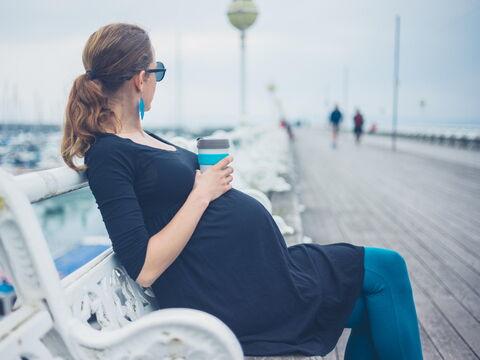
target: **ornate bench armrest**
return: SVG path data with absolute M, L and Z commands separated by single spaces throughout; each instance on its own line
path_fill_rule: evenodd
M 146 315 L 135 321 L 115 330 L 107 331 L 96 330 L 78 320 L 74 320 L 70 325 L 72 340 L 77 346 L 81 357 L 87 359 L 167 359 L 176 359 L 243 360 L 244 356 L 240 344 L 232 331 L 220 320 L 216 317 L 200 310 L 184 308 L 170 308 L 155 311 Z

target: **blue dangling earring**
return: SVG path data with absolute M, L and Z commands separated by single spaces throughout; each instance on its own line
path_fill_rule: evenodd
M 144 116 L 145 106 L 144 102 L 143 97 L 141 97 L 138 104 L 138 110 L 141 118 L 143 121 Z

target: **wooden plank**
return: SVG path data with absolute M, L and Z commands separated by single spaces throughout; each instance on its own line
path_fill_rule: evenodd
M 464 259 L 459 256 L 453 259 L 457 264 L 456 265 L 460 267 L 459 272 L 464 274 L 465 272 L 469 275 L 466 279 L 471 279 L 469 286 L 473 290 L 477 287 L 476 285 L 480 283 L 478 275 L 478 272 L 475 267 L 471 267 L 465 270 L 464 267 L 469 264 L 465 264 Z M 434 251 L 443 250 L 444 258 L 444 264 L 449 264 L 452 260 L 452 256 L 451 249 L 448 247 L 444 247 L 443 249 L 428 249 Z M 420 232 L 417 228 L 417 233 L 420 233 L 422 237 L 422 235 L 428 236 L 428 242 L 431 242 L 431 234 L 426 235 L 424 229 Z M 407 228 L 411 226 L 416 224 L 408 223 L 410 224 L 406 224 Z M 399 215 L 400 221 L 402 221 L 402 215 Z M 435 248 L 437 248 L 437 244 L 433 244 Z M 427 243 L 425 241 L 424 245 Z
M 466 346 L 459 341 L 457 336 L 453 330 L 444 319 L 441 318 L 441 316 L 437 311 L 433 316 L 436 324 L 440 323 L 444 325 L 439 328 L 441 334 L 435 333 L 434 337 L 438 338 L 438 335 L 441 335 L 440 340 L 448 339 L 448 344 L 443 346 L 445 351 L 447 354 L 446 358 L 454 359 L 461 354 L 464 358 L 468 358 L 472 356 L 472 352 L 467 349 L 463 353 L 461 350 Z M 371 245 L 385 247 L 393 247 L 386 243 L 380 238 L 376 239 L 372 235 L 377 234 L 373 233 L 368 237 L 359 239 L 357 234 L 353 233 L 348 236 L 355 236 L 355 242 L 359 242 L 365 245 Z M 435 358 L 435 351 L 433 354 L 431 349 L 435 347 L 428 336 L 422 336 L 422 342 L 425 357 Z M 417 300 L 417 311 L 423 314 L 427 312 L 431 313 L 432 311 L 431 304 L 424 294 L 420 292 L 420 304 L 424 302 L 428 302 L 429 306 L 420 307 Z M 420 290 L 416 290 L 415 292 L 418 301 Z M 451 342 L 455 346 L 449 346 Z M 348 240 L 352 243 L 353 238 Z M 432 312 L 435 312 L 434 308 Z
M 348 338 L 350 334 L 350 329 L 345 329 L 340 338 L 335 349 L 337 356 L 338 359 L 340 360 L 344 359 L 346 346 L 348 341 Z
M 410 181 L 407 173 L 402 180 L 394 179 L 390 176 L 386 179 L 378 177 L 376 178 L 368 177 L 368 180 L 375 181 L 379 187 L 376 191 L 384 191 L 384 195 L 397 202 L 400 202 L 412 210 L 416 211 L 416 215 L 423 218 L 423 224 L 427 223 L 441 233 L 448 234 L 450 238 L 460 246 L 467 241 L 469 246 L 462 246 L 466 251 L 471 253 L 473 250 L 476 256 L 480 253 L 480 244 L 478 231 L 472 232 L 471 224 L 476 217 L 472 213 L 471 209 L 461 209 L 462 214 L 461 218 L 465 218 L 470 217 L 468 223 L 469 223 L 470 233 L 468 231 L 460 230 L 456 223 L 461 221 L 458 216 L 452 218 L 452 213 L 464 203 L 459 199 L 455 202 L 439 199 L 438 193 L 433 196 L 425 196 L 428 189 L 423 188 L 419 189 L 418 185 Z M 413 205 L 412 198 L 411 191 L 412 187 L 415 191 L 415 201 Z M 462 241 L 458 241 L 452 234 L 456 233 L 462 237 Z M 452 206 L 444 207 L 439 207 L 438 205 L 444 203 Z M 397 196 L 404 190 L 409 191 L 401 196 Z M 417 169 L 418 173 L 422 169 Z M 398 194 L 393 197 L 392 194 Z M 371 168 L 366 170 L 372 170 Z
M 437 279 L 445 284 L 446 287 L 451 288 L 454 294 L 459 294 L 461 301 L 478 320 L 480 317 L 480 308 L 478 305 L 480 302 L 479 292 L 475 287 L 471 286 L 466 282 L 461 277 L 454 269 L 450 268 L 451 262 L 457 261 L 457 267 L 464 265 L 456 259 L 451 257 L 451 254 L 447 253 L 446 255 L 449 261 L 438 261 L 438 259 L 434 257 L 431 251 L 427 251 L 422 246 L 415 246 L 418 243 L 414 243 L 415 248 L 413 252 L 419 254 L 421 259 L 427 259 L 423 262 L 432 271 L 436 274 L 440 274 Z M 404 232 L 410 236 L 412 241 L 418 235 L 410 231 L 408 227 L 404 227 Z M 368 222 L 370 218 L 376 218 L 382 221 L 382 217 L 377 217 L 379 214 L 373 215 L 373 214 L 364 220 L 364 222 Z M 474 281 L 474 283 L 480 283 L 478 276 Z
M 480 335 L 478 322 L 454 295 L 451 290 L 441 284 L 438 278 L 436 278 L 434 273 L 428 271 L 408 248 L 402 246 L 402 242 L 398 241 L 394 244 L 390 244 L 386 243 L 385 245 L 395 249 L 399 249 L 408 261 L 409 266 L 411 269 L 412 279 L 423 291 L 430 300 L 441 312 L 470 350 L 475 353 L 480 353 Z
M 473 279 L 470 284 L 464 280 L 461 274 L 465 272 L 465 263 L 461 262 L 459 258 L 453 257 L 451 253 L 446 248 L 443 256 L 445 260 L 439 259 L 432 255 L 436 250 L 436 245 L 432 240 L 431 236 L 424 232 L 420 233 L 420 239 L 418 236 L 419 232 L 415 232 L 410 229 L 412 223 L 409 223 L 410 227 L 403 224 L 403 230 L 409 237 L 411 244 L 409 245 L 414 253 L 421 254 L 421 258 L 424 263 L 435 274 L 439 274 L 436 279 L 445 284 L 445 286 L 452 289 L 452 293 L 461 297 L 461 301 L 469 310 L 476 319 L 480 319 L 480 307 L 478 306 L 480 299 L 478 289 L 475 285 L 480 283 L 480 279 L 477 273 L 471 275 Z M 419 246 L 415 246 L 419 243 L 412 240 L 420 240 L 423 244 L 432 243 L 426 248 Z M 382 204 L 378 203 L 377 207 L 384 207 L 384 212 L 388 213 L 389 210 L 385 208 L 385 202 Z M 396 222 L 402 224 L 404 215 L 399 218 Z M 400 212 L 397 210 L 390 212 L 390 215 Z
M 420 322 L 419 321 L 420 330 L 420 334 L 422 342 L 422 344 L 423 356 L 424 360 L 430 360 L 445 359 L 444 357 L 439 351 L 433 342 L 430 336 L 425 329 L 422 323 Z
M 416 263 L 408 253 L 406 248 L 401 246 L 401 242 L 397 240 L 393 245 L 385 241 L 385 246 L 399 250 L 406 258 L 410 266 L 413 280 L 418 287 L 422 284 L 429 284 L 424 288 L 423 292 L 427 293 L 427 297 L 438 307 L 452 327 L 458 334 L 461 339 L 467 346 L 472 353 L 465 349 L 466 353 L 461 356 L 465 357 L 469 357 L 476 353 L 478 349 L 471 349 L 471 344 L 475 344 L 477 333 L 478 335 L 478 322 L 470 316 L 460 307 L 458 303 L 449 297 L 453 295 L 448 289 L 440 287 L 437 280 L 428 276 L 434 273 L 429 274 Z M 458 348 L 463 345 L 460 343 L 455 345 L 453 350 L 448 348 L 443 350 L 449 354 L 445 358 L 455 358 L 460 355 Z M 451 342 L 454 337 L 450 336 L 443 336 Z M 466 334 L 467 340 L 459 332 Z M 469 328 L 465 329 L 465 322 Z M 468 338 L 473 335 L 473 339 Z M 455 324 L 452 324 L 452 319 Z M 460 332 L 458 330 L 460 327 Z
M 422 343 L 425 358 L 442 358 L 449 359 L 478 358 L 479 311 L 478 306 L 479 265 L 475 258 L 480 233 L 478 222 L 469 218 L 480 211 L 479 193 L 470 193 L 479 188 L 480 172 L 469 169 L 469 178 L 461 179 L 456 175 L 447 177 L 445 181 L 438 175 L 445 171 L 436 163 L 415 160 L 414 156 L 389 155 L 371 148 L 361 152 L 361 159 L 356 148 L 333 152 L 319 142 L 319 134 L 308 131 L 301 134 L 301 146 L 297 146 L 297 156 L 301 165 L 301 173 L 302 201 L 309 206 L 302 216 L 305 233 L 320 243 L 333 242 L 338 239 L 379 246 L 383 245 L 401 250 L 414 271 L 412 278 L 421 325 Z M 425 174 L 435 180 L 435 186 L 428 188 L 429 179 L 417 180 L 413 174 Z M 395 172 L 395 165 L 407 160 L 407 165 L 402 166 L 409 171 Z M 309 160 L 312 152 L 318 154 L 315 165 Z M 470 210 L 464 220 L 458 218 L 465 210 Z M 469 197 L 475 200 L 456 205 Z M 435 166 L 438 168 L 425 170 L 425 166 Z M 449 210 L 455 208 L 455 217 Z M 314 145 L 321 145 L 314 152 Z M 453 166 L 458 173 L 459 166 Z M 474 253 L 464 251 L 475 249 Z M 371 162 L 365 167 L 365 161 Z

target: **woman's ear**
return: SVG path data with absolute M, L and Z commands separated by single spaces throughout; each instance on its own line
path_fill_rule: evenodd
M 145 70 L 143 70 L 141 71 L 133 77 L 134 84 L 136 89 L 141 93 L 143 92 L 143 89 L 145 81 L 145 74 L 146 74 Z

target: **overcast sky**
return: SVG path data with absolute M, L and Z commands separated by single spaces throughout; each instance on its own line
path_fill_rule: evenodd
M 360 106 L 368 119 L 384 119 L 390 117 L 392 105 L 394 15 L 401 15 L 400 101 L 399 116 L 406 121 L 420 118 L 437 121 L 471 120 L 480 122 L 480 0 L 349 0 L 256 0 L 260 15 L 247 34 L 247 108 L 252 121 L 267 121 L 275 116 L 272 100 L 266 89 L 268 83 L 275 82 L 287 116 L 291 118 L 305 117 L 314 120 L 322 120 L 335 101 L 345 107 L 345 74 L 348 73 L 348 111 Z M 236 124 L 239 110 L 239 34 L 228 22 L 226 15 L 229 0 L 136 1 L 116 0 L 76 1 L 44 0 L 2 1 L 0 7 L 0 117 L 30 120 L 42 118 L 49 122 L 61 123 L 67 95 L 74 78 L 84 72 L 81 60 L 83 47 L 89 35 L 102 25 L 118 21 L 138 24 L 148 30 L 158 58 L 167 65 L 166 78 L 158 84 L 152 111 L 146 114 L 145 124 L 152 126 L 173 125 L 178 118 L 187 126 L 200 126 L 206 124 Z M 176 115 L 176 102 L 181 104 L 180 116 Z M 179 47 L 181 56 L 175 57 L 175 43 Z M 427 103 L 423 111 L 419 104 L 422 99 Z

